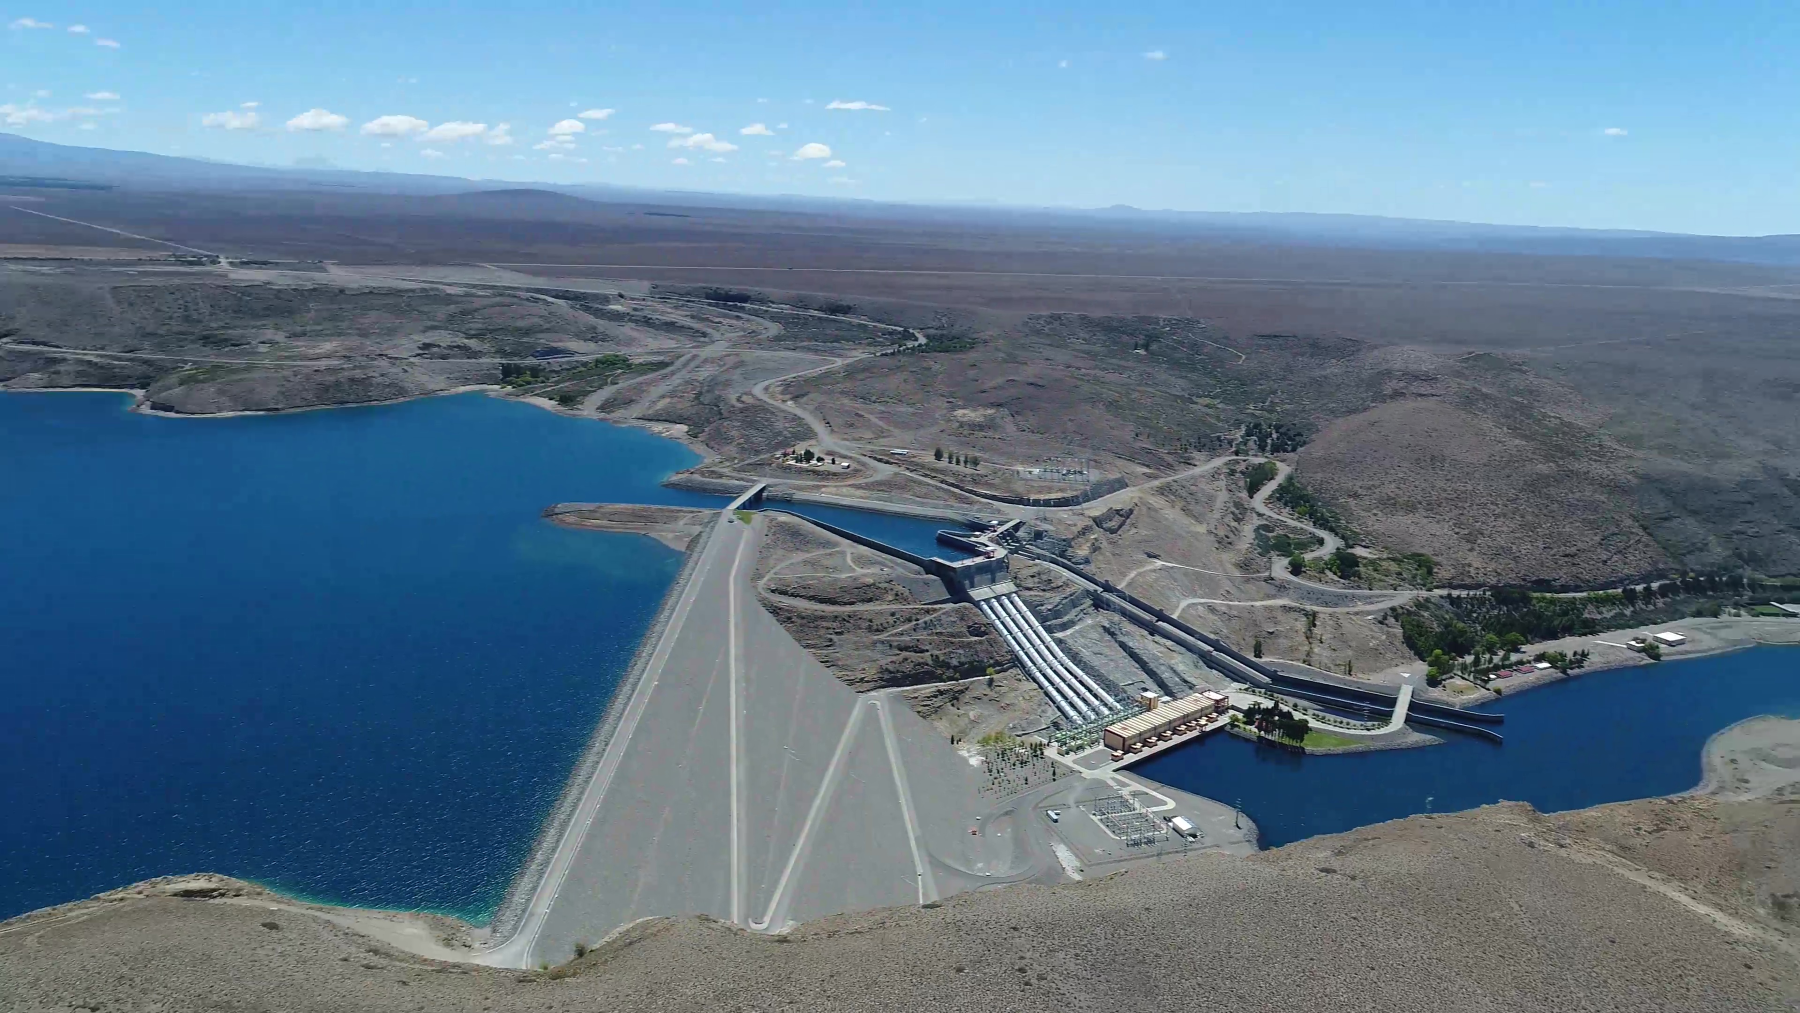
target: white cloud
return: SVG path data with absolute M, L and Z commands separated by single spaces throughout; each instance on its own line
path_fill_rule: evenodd
M 726 163 L 728 160 L 721 156 L 715 156 L 709 159 L 710 162 L 721 163 Z
M 1153 50 L 1143 53 L 1143 58 L 1150 61 L 1157 62 L 1163 61 L 1167 59 L 1166 51 L 1160 50 Z
M 832 151 L 827 145 L 816 142 L 809 142 L 796 150 L 791 157 L 795 160 L 831 159 Z
M 833 159 L 824 163 L 823 164 L 822 168 L 845 168 L 847 163 L 838 159 Z
M 400 137 L 423 133 L 429 129 L 428 121 L 408 115 L 390 114 L 378 117 L 362 125 L 360 129 L 361 134 L 367 136 Z
M 543 150 L 548 151 L 573 149 L 575 146 L 572 138 L 563 136 L 549 138 L 533 146 L 534 150 Z
M 36 19 L 29 17 L 22 17 L 12 22 L 9 27 L 13 29 L 53 29 L 55 26 L 49 23 L 37 21 Z
M 85 97 L 91 100 L 98 101 L 119 101 L 120 95 L 113 91 L 103 91 L 87 93 Z
M 678 157 L 673 160 L 672 164 L 685 166 L 691 164 L 687 158 L 683 157 Z
M 422 157 L 433 159 L 445 157 L 443 152 L 437 150 L 432 148 L 424 148 L 419 152 Z
M 1607 127 L 1602 132 L 1604 136 L 1618 137 L 1627 136 L 1629 131 L 1625 128 L 1619 127 Z
M 348 118 L 321 108 L 315 107 L 290 119 L 286 124 L 286 128 L 291 131 L 313 131 L 340 130 L 348 124 Z
M 644 145 L 640 143 L 635 143 L 631 146 L 631 150 L 643 150 Z
M 51 97 L 52 93 L 49 89 L 38 89 L 32 94 L 37 98 L 47 98 Z
M 856 181 L 848 177 L 839 176 L 830 178 L 828 182 L 835 185 L 854 185 Z
M 653 125 L 649 129 L 653 131 L 660 132 L 685 135 L 694 133 L 694 129 L 691 127 L 670 122 L 664 122 Z
M 580 134 L 586 131 L 586 124 L 577 119 L 564 119 L 551 126 L 548 131 L 551 136 L 566 136 Z
M 89 121 L 81 123 L 77 128 L 85 131 L 97 129 L 97 125 L 93 122 Z
M 739 133 L 742 135 L 753 136 L 773 136 L 774 132 L 769 129 L 764 123 L 759 122 L 751 124 L 740 129 Z
M 1070 61 L 1066 59 L 1063 59 L 1058 62 L 1058 69 L 1067 69 L 1070 65 Z
M 250 101 L 246 102 L 240 103 L 240 108 L 247 109 L 255 109 L 259 107 L 261 103 L 257 101 Z M 112 96 L 116 99 L 118 96 Z
M 425 132 L 420 139 L 427 142 L 454 143 L 485 134 L 488 129 L 487 124 L 465 121 L 449 121 L 440 124 Z
M 850 101 L 834 100 L 827 104 L 826 109 L 831 110 L 872 111 L 890 111 L 889 107 L 860 100 Z
M 596 108 L 587 110 L 578 114 L 578 118 L 586 120 L 605 120 L 611 117 L 616 111 L 611 108 Z
M 117 49 L 121 48 L 120 43 L 110 38 L 98 38 L 94 43 L 98 46 L 113 49 Z
M 72 24 L 67 29 L 68 32 L 76 34 L 88 34 L 90 30 L 88 27 L 82 24 Z
M 35 123 L 52 123 L 57 117 L 50 112 L 34 106 L 20 106 L 9 103 L 0 106 L 0 122 L 10 126 L 23 126 Z
M 233 131 L 256 129 L 260 124 L 260 116 L 255 112 L 224 111 L 203 115 L 202 126 Z
M 685 148 L 693 150 L 702 150 L 714 152 L 726 152 L 738 150 L 737 145 L 718 139 L 711 133 L 699 133 L 683 138 L 672 138 L 668 143 L 669 148 Z
M 788 129 L 788 123 L 782 122 L 777 124 L 776 130 L 783 130 Z
M 484 139 L 485 144 L 497 146 L 504 146 L 514 144 L 514 139 L 510 133 L 510 123 L 501 123 L 492 128 Z

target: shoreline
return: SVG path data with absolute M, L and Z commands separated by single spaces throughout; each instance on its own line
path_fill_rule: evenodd
M 427 398 L 481 392 L 497 392 L 506 389 L 500 385 L 474 384 L 380 400 L 309 405 L 272 409 L 254 409 L 201 413 L 169 412 L 150 408 L 147 389 L 102 387 L 0 387 L 0 393 L 113 393 L 130 395 L 134 400 L 127 410 L 137 414 L 162 418 L 203 420 L 244 417 L 275 416 L 344 408 L 374 407 L 399 404 Z
M 1498 692 L 1476 688 L 1470 693 L 1456 694 L 1444 689 L 1426 689 L 1420 682 L 1417 699 L 1464 709 L 1496 703 L 1523 692 L 1570 679 L 1601 672 L 1719 656 L 1760 647 L 1800 646 L 1800 619 L 1724 616 L 1720 617 L 1692 617 L 1526 645 L 1520 652 L 1525 659 L 1543 651 L 1592 650 L 1588 666 L 1564 674 L 1554 668 L 1497 681 Z M 1679 648 L 1665 647 L 1661 663 L 1618 645 L 1630 638 L 1670 629 L 1688 635 L 1690 643 Z M 1422 673 L 1425 662 L 1414 660 L 1357 680 L 1373 686 L 1396 687 L 1403 670 Z M 1758 633 L 1780 633 L 1780 639 L 1762 638 Z
M 1800 781 L 1800 720 L 1782 715 L 1764 714 L 1745 718 L 1715 732 L 1704 743 L 1701 756 L 1702 776 L 1700 783 L 1681 795 L 1711 797 L 1724 801 L 1747 801 L 1770 798 L 1787 799 Z

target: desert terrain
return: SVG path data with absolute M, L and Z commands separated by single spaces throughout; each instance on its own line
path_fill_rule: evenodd
M 980 461 L 965 469 L 920 457 L 868 478 L 909 499 L 968 504 L 967 495 L 1046 496 L 1048 471 L 1135 484 L 1208 459 L 1251 422 L 1288 425 L 1304 436 L 1291 455 L 1301 481 L 1370 546 L 1433 557 L 1441 582 L 1590 586 L 1679 570 L 1800 573 L 1800 444 L 1792 267 L 1618 257 L 1410 251 L 1265 241 L 1117 222 L 1002 221 L 958 229 L 944 220 L 600 201 L 529 189 L 423 196 L 344 193 L 174 194 L 42 190 L 28 213 L 7 208 L 8 256 L 0 273 L 0 374 L 10 386 L 124 385 L 172 412 L 265 410 L 400 397 L 502 380 L 501 366 L 540 355 L 624 355 L 665 382 L 607 393 L 607 375 L 558 379 L 572 408 L 677 425 L 725 463 L 769 468 L 769 456 L 827 427 L 844 449 L 943 451 Z M 751 394 L 758 382 L 837 364 L 775 385 L 820 427 Z M 93 259 L 105 247 L 131 257 L 184 257 L 183 263 Z
M 1689 574 L 1800 576 L 1800 361 L 1789 338 L 1800 321 L 1794 268 L 1766 264 L 1330 247 L 1108 222 L 1000 221 L 956 228 L 946 219 L 605 201 L 524 189 L 432 195 L 41 190 L 9 208 L 0 276 L 0 383 L 9 388 L 108 387 L 140 391 L 141 409 L 177 414 L 291 410 L 481 388 L 566 413 L 644 426 L 686 441 L 707 459 L 675 482 L 722 493 L 767 480 L 783 495 L 954 518 L 1027 518 L 1032 546 L 1063 556 L 1247 650 L 1337 674 L 1393 673 L 1430 653 L 1403 635 L 1400 613 L 1431 587 L 1583 589 Z M 902 686 L 961 735 L 1039 719 L 1002 649 L 965 633 L 980 626 L 942 604 L 910 644 L 890 634 L 904 589 L 865 587 L 868 559 L 825 553 L 762 586 L 769 608 L 853 686 Z M 1059 617 L 1058 635 L 1089 664 L 1167 690 L 1204 684 L 1203 671 L 1124 623 L 1082 614 L 1024 564 L 1026 595 Z M 1256 485 L 1254 469 L 1272 458 L 1281 478 Z M 675 545 L 688 535 L 626 523 Z

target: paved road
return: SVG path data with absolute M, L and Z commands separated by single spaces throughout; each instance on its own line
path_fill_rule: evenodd
M 482 956 L 482 963 L 518 967 L 567 961 L 577 943 L 596 943 L 613 929 L 645 916 L 702 913 L 758 930 L 779 931 L 790 923 L 844 911 L 920 902 L 1041 867 L 1044 859 L 1019 856 L 967 831 L 985 810 L 977 769 L 899 700 L 858 696 L 810 656 L 756 601 L 751 581 L 760 534 L 722 513 L 635 687 L 617 727 L 512 937 Z

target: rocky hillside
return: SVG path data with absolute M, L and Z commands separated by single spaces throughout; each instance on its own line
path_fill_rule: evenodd
M 894 909 L 812 923 L 785 936 L 756 936 L 700 917 L 642 922 L 572 964 L 546 972 L 508 972 L 416 957 L 234 880 L 153 883 L 0 924 L 0 1006 L 22 1010 L 281 1009 L 295 1011 L 717 1010 L 723 997 L 742 1010 L 1024 1010 L 1222 1008 L 1279 1011 L 1322 1008 L 1387 1013 L 1545 1009 L 1767 1011 L 1800 1002 L 1800 973 L 1792 918 L 1800 813 L 1784 804 L 1687 798 L 1630 803 L 1551 817 L 1511 803 L 1456 816 L 1421 817 L 1304 842 L 1244 859 L 1209 852 L 1067 887 L 1023 886 L 959 896 L 927 910 Z

